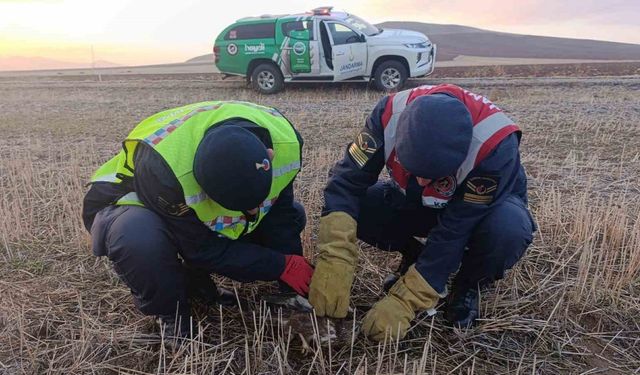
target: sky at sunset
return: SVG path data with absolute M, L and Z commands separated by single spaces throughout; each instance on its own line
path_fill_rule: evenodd
M 150 64 L 181 61 L 210 52 L 214 38 L 222 29 L 235 20 L 246 16 L 266 14 L 299 13 L 327 3 L 360 16 L 374 23 L 393 20 L 466 25 L 499 31 L 539 35 L 570 37 L 636 43 L 640 44 L 640 0 L 517 0 L 370 0 L 350 0 L 319 2 L 314 0 L 224 1 L 202 0 L 161 1 L 141 0 L 0 0 L 0 57 L 43 57 L 67 62 L 90 63 L 92 45 L 96 60 L 105 60 L 124 65 Z

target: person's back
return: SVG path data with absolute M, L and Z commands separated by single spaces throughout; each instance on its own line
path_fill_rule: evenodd
M 291 124 L 275 109 L 249 103 L 227 102 L 205 102 L 162 112 L 143 121 L 129 134 L 120 153 L 101 167 L 93 177 L 91 188 L 84 199 L 83 218 L 92 235 L 94 255 L 108 257 L 121 278 L 131 289 L 136 305 L 144 314 L 160 316 L 165 322 L 173 323 L 181 335 L 187 335 L 191 300 L 199 299 L 207 303 L 228 301 L 218 291 L 209 275 L 213 272 L 241 281 L 280 280 L 284 289 L 292 288 L 300 294 L 306 293 L 312 270 L 302 256 L 300 234 L 305 224 L 304 209 L 294 199 L 292 183 L 300 168 L 302 140 Z

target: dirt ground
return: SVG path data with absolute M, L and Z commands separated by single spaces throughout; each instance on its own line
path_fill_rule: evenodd
M 271 283 L 241 284 L 218 280 L 252 302 L 249 308 L 196 309 L 203 334 L 176 352 L 161 344 L 152 319 L 136 312 L 127 287 L 118 280 L 107 261 L 91 255 L 89 236 L 79 218 L 86 181 L 97 167 L 115 153 L 129 130 L 144 117 L 171 107 L 206 100 L 244 100 L 277 107 L 296 125 L 305 140 L 304 167 L 296 183 L 296 194 L 307 210 L 308 224 L 303 234 L 306 256 L 314 260 L 318 218 L 328 169 L 341 155 L 381 95 L 359 84 L 289 86 L 281 96 L 260 96 L 237 81 L 213 81 L 206 75 L 113 77 L 100 83 L 86 77 L 3 78 L 0 86 L 0 374 L 224 373 L 241 374 L 353 373 L 514 374 L 621 374 L 640 373 L 640 136 L 640 77 L 562 78 L 457 78 L 445 80 L 486 96 L 516 119 L 525 132 L 520 152 L 529 177 L 531 209 L 540 228 L 524 259 L 501 281 L 482 295 L 482 319 L 477 327 L 463 331 L 448 327 L 441 315 L 418 318 L 405 341 L 379 346 L 360 337 L 351 345 L 323 349 L 303 357 L 295 340 L 289 343 L 277 322 L 277 313 L 263 310 L 258 296 L 276 290 Z M 352 297 L 355 305 L 371 304 L 380 296 L 383 277 L 396 266 L 398 256 L 363 246 Z M 445 82 L 440 77 L 412 84 Z
M 454 60 L 446 61 L 437 60 L 435 71 L 429 78 L 434 79 L 456 77 L 460 78 L 479 77 L 548 77 L 619 76 L 636 75 L 640 74 L 640 61 L 623 61 L 547 59 L 501 58 L 492 58 L 472 56 L 458 56 Z M 40 79 L 48 77 L 70 77 L 75 81 L 79 77 L 98 78 L 108 80 L 115 76 L 126 76 L 145 75 L 151 79 L 169 75 L 180 75 L 182 80 L 187 75 L 204 75 L 219 79 L 220 75 L 212 61 L 201 62 L 166 64 L 143 66 L 127 66 L 123 67 L 50 70 L 22 71 L 0 71 L 0 79 L 15 78 L 25 79 L 34 78 Z

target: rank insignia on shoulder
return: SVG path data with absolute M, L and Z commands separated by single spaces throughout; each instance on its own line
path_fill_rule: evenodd
M 466 202 L 470 203 L 487 205 L 491 203 L 497 190 L 499 182 L 499 176 L 479 176 L 477 177 L 472 177 L 468 179 L 465 185 L 463 200 Z
M 366 163 L 371 159 L 380 146 L 380 144 L 369 131 L 366 129 L 359 133 L 353 143 L 350 145 L 348 150 L 349 154 L 358 167 L 363 168 Z
M 163 210 L 168 214 L 172 216 L 183 216 L 188 213 L 190 208 L 184 203 L 176 203 L 172 204 L 170 203 L 162 197 L 158 197 L 157 200 L 159 207 Z

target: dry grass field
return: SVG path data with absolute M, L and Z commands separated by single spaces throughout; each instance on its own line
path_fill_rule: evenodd
M 472 56 L 459 56 L 455 60 L 447 61 L 438 61 L 436 69 L 429 79 L 487 77 L 565 77 L 624 76 L 640 74 L 640 61 L 623 61 L 548 59 L 500 58 L 491 58 Z M 133 76 L 146 75 L 145 79 L 163 79 L 168 75 L 175 79 L 175 75 L 179 75 L 179 79 L 184 79 L 185 75 L 198 76 L 207 76 L 211 79 L 219 80 L 221 75 L 210 59 L 205 62 L 167 64 L 143 66 L 84 69 L 41 70 L 23 71 L 0 71 L 0 80 L 13 79 L 40 79 L 53 76 L 74 80 L 81 79 L 93 79 L 93 76 L 100 75 L 100 80 L 122 79 L 122 76 Z M 230 79 L 242 79 L 237 76 Z
M 314 259 L 318 218 L 328 169 L 339 157 L 381 95 L 360 85 L 293 86 L 280 96 L 260 96 L 237 82 L 214 83 L 197 77 L 175 76 L 156 79 L 151 76 L 119 77 L 98 83 L 87 78 L 7 78 L 0 81 L 0 312 L 0 374 L 355 374 L 640 374 L 640 122 L 640 78 L 454 79 L 449 81 L 489 97 L 519 122 L 525 131 L 521 151 L 530 180 L 531 207 L 540 228 L 525 258 L 496 286 L 482 295 L 482 320 L 478 326 L 465 332 L 447 326 L 441 315 L 417 319 L 406 340 L 378 345 L 358 336 L 350 346 L 323 348 L 303 357 L 295 340 L 288 342 L 288 333 L 278 323 L 278 312 L 265 310 L 258 296 L 276 290 L 270 283 L 241 284 L 219 280 L 252 302 L 248 308 L 196 309 L 201 334 L 176 352 L 162 344 L 152 319 L 135 312 L 128 289 L 119 281 L 107 260 L 94 258 L 79 215 L 86 182 L 96 167 L 117 151 L 124 136 L 142 118 L 164 109 L 193 102 L 217 99 L 246 100 L 279 107 L 305 137 L 304 169 L 297 181 L 297 197 L 307 208 L 308 226 L 303 233 L 306 256 Z M 383 277 L 394 267 L 399 257 L 364 247 L 353 292 L 355 305 L 371 304 L 380 296 Z

